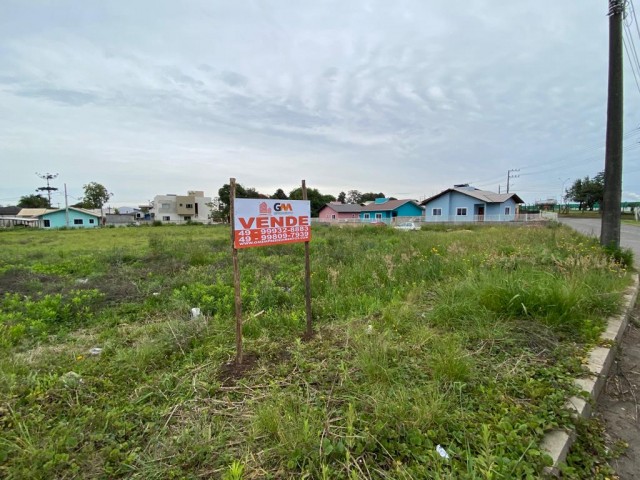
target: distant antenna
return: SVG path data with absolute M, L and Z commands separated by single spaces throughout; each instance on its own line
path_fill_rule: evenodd
M 52 174 L 49 173 L 41 174 L 37 172 L 35 174 L 47 182 L 47 186 L 38 188 L 37 187 L 36 191 L 47 191 L 49 205 L 51 205 L 51 191 L 58 191 L 58 188 L 50 186 L 50 181 L 54 179 L 59 175 L 58 173 Z

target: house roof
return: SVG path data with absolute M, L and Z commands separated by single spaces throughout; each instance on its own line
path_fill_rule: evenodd
M 360 211 L 364 212 L 377 211 L 392 211 L 408 203 L 413 203 L 416 207 L 421 208 L 415 200 L 409 199 L 401 199 L 399 200 L 389 200 L 383 203 L 372 203 L 362 207 Z
M 31 218 L 43 216 L 43 215 L 57 212 L 66 210 L 63 208 L 56 209 L 38 208 L 22 208 L 18 214 L 19 217 L 31 217 Z M 80 212 L 85 214 L 97 217 L 101 217 L 102 216 L 98 213 L 93 212 L 95 211 L 74 207 L 69 207 L 69 210 Z
M 433 200 L 450 192 L 457 192 L 471 197 L 486 203 L 502 203 L 511 198 L 517 203 L 524 203 L 522 199 L 517 194 L 513 193 L 499 194 L 494 192 L 469 188 L 468 187 L 464 188 L 453 187 L 443 191 L 421 202 L 421 205 L 425 205 Z
M 8 206 L 6 207 L 0 207 L 0 215 L 17 215 L 21 209 L 20 207 L 14 206 Z
M 330 203 L 326 204 L 322 207 L 323 209 L 327 207 L 333 210 L 338 213 L 358 213 L 364 208 L 358 204 L 348 204 Z
M 22 208 L 16 216 L 23 217 L 36 217 L 52 212 L 57 211 L 57 209 L 39 208 Z

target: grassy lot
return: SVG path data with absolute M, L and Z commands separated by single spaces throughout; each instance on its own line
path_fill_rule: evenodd
M 317 335 L 307 342 L 300 338 L 304 328 L 303 245 L 255 248 L 240 252 L 245 323 L 246 370 L 238 377 L 228 365 L 234 357 L 233 289 L 228 229 L 221 227 L 147 227 L 82 231 L 0 231 L 0 478 L 246 478 L 394 478 L 538 478 L 547 459 L 537 448 L 546 430 L 573 423 L 562 404 L 573 391 L 571 378 L 581 374 L 584 346 L 596 342 L 606 316 L 616 311 L 628 279 L 624 268 L 610 261 L 595 243 L 558 225 L 545 227 L 482 227 L 401 232 L 383 228 L 315 228 L 312 244 L 313 309 Z M 580 457 L 566 476 L 586 479 L 584 472 Z M 189 317 L 191 307 L 200 307 L 204 315 L 194 320 Z M 451 458 L 445 460 L 435 449 L 440 444 Z M 591 468 L 587 478 L 599 478 Z

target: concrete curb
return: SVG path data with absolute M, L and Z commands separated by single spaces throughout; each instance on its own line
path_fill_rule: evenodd
M 606 329 L 600 338 L 606 343 L 610 343 L 611 347 L 596 347 L 591 351 L 587 365 L 590 374 L 585 378 L 576 379 L 575 383 L 582 391 L 582 395 L 571 397 L 566 404 L 567 409 L 574 411 L 574 415 L 586 418 L 591 416 L 592 407 L 597 401 L 615 358 L 616 352 L 628 324 L 630 314 L 636 302 L 640 285 L 638 275 L 634 275 L 632 285 L 626 289 L 623 299 L 624 305 L 622 313 L 616 316 L 609 318 Z M 546 475 L 559 476 L 559 465 L 564 462 L 569 451 L 575 439 L 575 431 L 555 430 L 546 434 L 540 446 L 541 450 L 549 454 L 553 460 L 553 464 L 545 469 Z

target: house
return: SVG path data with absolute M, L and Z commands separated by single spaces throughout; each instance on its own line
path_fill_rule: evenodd
M 423 208 L 416 201 L 409 199 L 394 200 L 387 198 L 376 198 L 376 200 L 362 207 L 360 211 L 359 216 L 362 222 L 383 222 L 388 224 L 392 223 L 398 218 L 402 220 L 409 219 L 413 220 L 422 218 L 424 214 Z
M 153 206 L 150 210 L 152 220 L 159 220 L 165 223 L 184 223 L 188 222 L 211 223 L 212 206 L 211 197 L 205 197 L 203 191 L 188 191 L 186 196 L 171 194 L 154 196 Z
M 38 224 L 38 220 L 29 218 L 19 217 L 18 215 L 21 209 L 20 207 L 14 206 L 10 206 L 6 207 L 0 207 L 0 227 L 10 227 L 19 226 L 36 227 Z
M 323 206 L 319 211 L 318 218 L 321 222 L 357 221 L 359 217 L 359 214 L 363 207 L 362 205 L 356 204 L 345 204 L 338 202 L 332 202 Z
M 525 203 L 514 193 L 500 194 L 475 188 L 465 183 L 443 191 L 421 202 L 425 209 L 425 222 L 454 222 L 515 221 L 519 212 L 519 204 Z
M 21 209 L 17 216 L 26 219 L 37 220 L 37 226 L 43 228 L 59 228 L 63 227 L 76 228 L 94 228 L 101 225 L 101 215 L 95 211 L 72 207 L 67 209 L 63 208 L 58 209 L 36 208 L 25 208 Z

